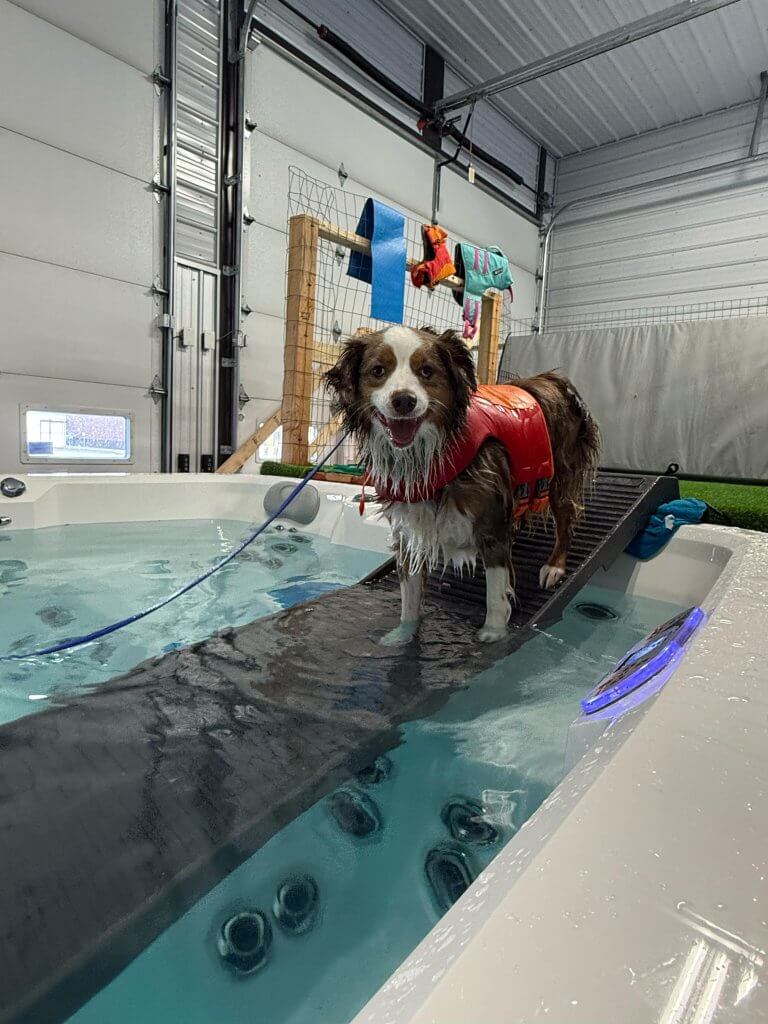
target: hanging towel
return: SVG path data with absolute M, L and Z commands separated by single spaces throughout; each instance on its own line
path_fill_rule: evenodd
M 664 547 L 681 525 L 702 523 L 710 510 L 708 504 L 696 498 L 687 498 L 674 500 L 660 505 L 652 515 L 647 525 L 633 540 L 626 549 L 627 553 L 641 560 L 649 559 Z M 711 522 L 713 517 L 709 517 Z
M 366 202 L 356 232 L 371 241 L 371 255 L 351 252 L 347 275 L 371 284 L 371 318 L 399 324 L 403 322 L 406 266 L 406 244 L 404 235 L 405 219 L 401 213 L 378 201 L 369 198 Z
M 454 260 L 457 274 L 464 279 L 464 293 L 454 292 L 455 300 L 462 305 L 462 318 L 464 322 L 464 338 L 470 340 L 476 336 L 478 328 L 482 296 L 489 287 L 502 291 L 509 288 L 511 297 L 513 281 L 508 260 L 499 248 L 482 249 L 466 243 L 459 243 L 456 247 Z

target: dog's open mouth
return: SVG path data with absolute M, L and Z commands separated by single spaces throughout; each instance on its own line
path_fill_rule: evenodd
M 389 419 L 377 412 L 377 417 L 385 427 L 393 443 L 397 447 L 408 447 L 413 441 L 419 428 L 424 421 L 424 417 L 402 418 Z

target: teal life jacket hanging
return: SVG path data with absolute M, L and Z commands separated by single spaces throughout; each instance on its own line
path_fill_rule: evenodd
M 489 287 L 502 291 L 509 289 L 511 299 L 513 280 L 508 259 L 497 246 L 484 249 L 465 243 L 456 244 L 454 261 L 457 275 L 465 280 L 463 293 L 454 292 L 455 299 L 462 307 L 462 317 L 464 325 L 463 336 L 465 340 L 472 340 L 476 337 L 478 329 L 482 296 Z

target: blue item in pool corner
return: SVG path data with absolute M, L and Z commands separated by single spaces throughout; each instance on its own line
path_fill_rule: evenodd
M 352 251 L 347 274 L 372 285 L 371 312 L 372 318 L 399 324 L 403 323 L 406 264 L 405 219 L 403 215 L 385 204 L 369 198 L 366 202 L 356 232 L 371 241 L 371 256 Z
M 707 504 L 699 499 L 686 498 L 671 501 L 660 505 L 652 515 L 647 525 L 626 548 L 627 553 L 639 559 L 645 560 L 650 558 L 663 548 L 681 525 L 701 523 L 707 509 Z

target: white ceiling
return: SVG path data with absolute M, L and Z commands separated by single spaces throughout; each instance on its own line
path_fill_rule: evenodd
M 578 152 L 756 98 L 759 91 L 759 73 L 768 66 L 768 0 L 741 0 L 733 5 L 544 78 L 498 95 L 491 101 L 557 156 Z M 380 4 L 421 38 L 433 45 L 460 74 L 474 84 L 670 6 L 671 0 L 470 0 L 379 0 Z

